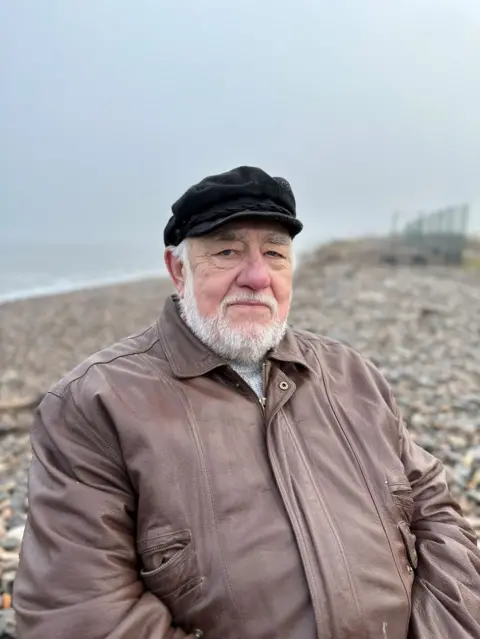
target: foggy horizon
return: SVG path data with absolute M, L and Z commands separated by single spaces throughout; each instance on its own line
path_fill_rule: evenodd
M 419 6 L 411 0 L 398 4 L 367 0 L 359 4 L 297 1 L 276 3 L 274 10 L 249 0 L 227 5 L 216 0 L 161 5 L 148 1 L 103 0 L 93 5 L 74 0 L 50 3 L 3 3 L 0 7 L 0 51 L 3 94 L 0 106 L 0 147 L 1 237 L 2 241 L 51 244 L 126 243 L 163 247 L 163 231 L 173 201 L 202 177 L 248 163 L 289 180 L 296 196 L 298 216 L 306 226 L 297 243 L 300 250 L 334 237 L 388 233 L 394 211 L 400 212 L 399 225 L 421 212 L 464 203 L 471 204 L 470 231 L 480 232 L 480 85 L 480 3 L 424 0 Z

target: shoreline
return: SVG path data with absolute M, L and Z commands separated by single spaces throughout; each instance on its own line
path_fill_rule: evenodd
M 8 293 L 0 294 L 0 307 L 7 304 L 46 297 L 51 297 L 89 290 L 144 281 L 144 280 L 161 279 L 168 277 L 166 273 L 159 272 L 157 269 L 150 271 L 144 271 L 127 275 L 104 277 L 99 279 L 81 280 L 77 282 L 66 282 L 62 284 L 59 283 L 14 291 Z

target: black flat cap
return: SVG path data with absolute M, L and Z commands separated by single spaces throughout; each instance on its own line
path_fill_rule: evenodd
M 164 229 L 164 241 L 166 246 L 180 244 L 185 238 L 206 235 L 221 226 L 234 220 L 246 218 L 270 220 L 282 224 L 293 238 L 302 230 L 303 225 L 296 217 L 296 203 L 290 184 L 284 178 L 272 177 L 257 167 L 242 166 L 221 174 L 207 177 L 189 188 L 172 206 L 172 216 Z

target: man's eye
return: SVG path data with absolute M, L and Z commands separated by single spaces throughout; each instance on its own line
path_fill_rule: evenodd
M 218 255 L 228 257 L 234 254 L 234 250 L 232 249 L 224 249 L 218 253 Z
M 270 250 L 271 251 L 267 251 L 266 254 L 271 257 L 279 258 L 283 258 L 284 256 L 276 251 Z

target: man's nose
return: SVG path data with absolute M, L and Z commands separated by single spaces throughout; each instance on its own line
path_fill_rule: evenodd
M 247 259 L 242 266 L 240 273 L 237 278 L 237 285 L 243 287 L 247 287 L 253 290 L 258 291 L 264 290 L 270 286 L 270 276 L 268 267 L 262 256 L 255 256 Z

